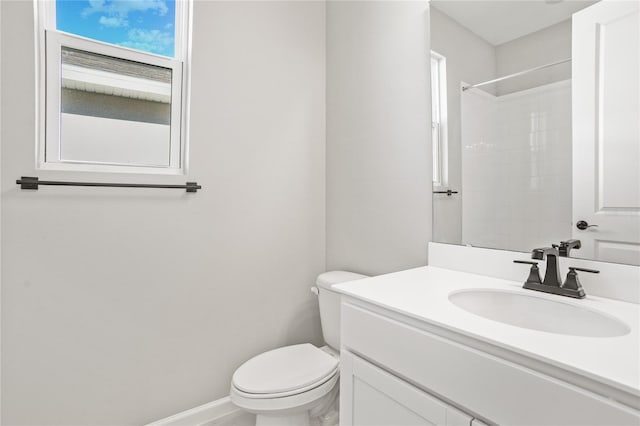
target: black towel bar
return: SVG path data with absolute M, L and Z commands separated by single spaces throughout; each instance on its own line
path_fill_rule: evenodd
M 66 186 L 104 187 L 135 188 L 152 188 L 175 189 L 184 189 L 188 192 L 196 192 L 203 187 L 195 182 L 187 182 L 183 185 L 148 184 L 115 183 L 89 182 L 48 181 L 42 181 L 37 177 L 23 177 L 15 182 L 20 185 L 22 189 L 38 190 L 39 185 Z
M 451 196 L 453 194 L 457 194 L 458 192 L 459 191 L 454 191 L 449 189 L 445 191 L 433 191 L 434 194 L 446 194 L 447 196 Z

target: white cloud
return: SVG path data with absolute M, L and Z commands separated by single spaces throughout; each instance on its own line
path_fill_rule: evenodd
M 123 18 L 127 17 L 129 12 L 134 11 L 140 11 L 144 12 L 149 11 L 156 11 L 160 16 L 164 16 L 168 12 L 168 8 L 164 0 L 89 0 L 89 7 L 82 10 L 82 16 L 86 17 L 94 13 L 104 13 L 110 16 L 118 16 Z
M 174 40 L 171 33 L 158 30 L 148 30 L 135 28 L 128 31 L 128 40 L 119 44 L 126 47 L 163 54 L 167 51 L 167 48 L 173 47 Z
M 100 8 L 104 5 L 105 1 L 106 0 L 89 0 L 90 7 L 93 8 Z
M 119 17 L 113 17 L 101 16 L 99 19 L 100 26 L 101 25 L 105 27 L 124 27 L 128 26 L 128 22 L 125 18 Z

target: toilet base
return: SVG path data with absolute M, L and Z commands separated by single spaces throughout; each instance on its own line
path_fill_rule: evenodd
M 256 426 L 309 426 L 310 424 L 309 411 L 303 411 L 305 412 L 281 416 L 276 416 L 261 414 L 257 414 L 256 419 Z

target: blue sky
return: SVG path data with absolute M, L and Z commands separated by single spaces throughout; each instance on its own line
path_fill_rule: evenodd
M 175 0 L 56 0 L 56 9 L 57 29 L 97 40 L 166 56 L 174 57 L 175 11 Z

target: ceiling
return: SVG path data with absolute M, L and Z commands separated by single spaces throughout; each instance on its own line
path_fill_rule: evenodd
M 430 4 L 493 45 L 498 45 L 550 26 L 570 18 L 572 14 L 598 1 L 596 0 L 506 0 L 499 1 L 470 0 L 432 0 Z

